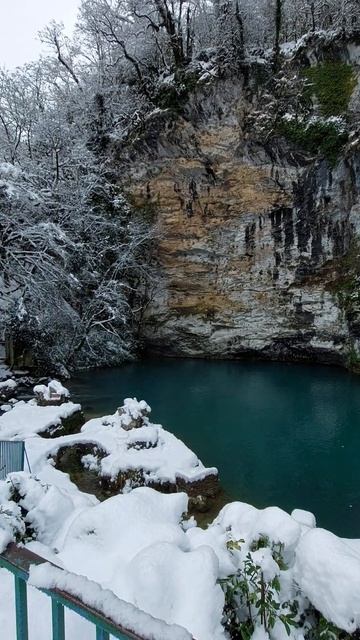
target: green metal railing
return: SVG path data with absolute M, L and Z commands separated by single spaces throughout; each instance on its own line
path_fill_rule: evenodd
M 147 640 L 130 631 L 123 628 L 97 610 L 85 604 L 77 597 L 57 589 L 40 589 L 51 598 L 52 614 L 52 640 L 65 640 L 65 624 L 64 609 L 67 608 L 73 611 L 93 624 L 96 630 L 96 640 L 109 640 L 110 635 L 121 640 Z M 46 560 L 26 549 L 18 547 L 11 543 L 0 557 L 0 567 L 9 571 L 14 575 L 15 587 L 16 631 L 16 640 L 28 640 L 27 582 L 29 575 L 29 569 L 32 564 L 43 564 Z

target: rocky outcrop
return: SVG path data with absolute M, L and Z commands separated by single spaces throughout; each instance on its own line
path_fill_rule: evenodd
M 344 282 L 344 258 L 355 254 L 359 224 L 360 153 L 355 142 L 334 166 L 323 158 L 311 158 L 275 135 L 270 141 L 253 136 L 244 124 L 254 105 L 254 87 L 249 87 L 249 73 L 242 78 L 217 80 L 196 90 L 181 113 L 158 111 L 151 115 L 143 132 L 122 151 L 122 172 L 136 205 L 155 207 L 160 238 L 157 250 L 158 284 L 154 286 L 143 322 L 142 336 L 148 350 L 162 355 L 223 358 L 255 357 L 292 360 L 315 360 L 339 364 L 357 364 L 360 348 L 360 327 L 353 309 L 346 308 L 341 290 Z

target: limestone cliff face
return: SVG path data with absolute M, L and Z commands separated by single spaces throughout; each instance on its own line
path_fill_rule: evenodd
M 125 173 L 136 204 L 155 206 L 160 237 L 156 256 L 159 272 L 159 283 L 154 288 L 144 319 L 142 335 L 146 345 L 151 351 L 167 355 L 230 358 L 253 356 L 276 359 L 310 359 L 345 364 L 359 353 L 360 339 L 356 309 L 350 312 L 341 295 L 344 261 L 353 249 L 360 223 L 360 154 L 355 150 L 344 155 L 334 169 L 325 161 L 301 157 L 283 141 L 255 140 L 244 128 L 244 119 L 251 106 L 242 80 L 216 80 L 195 92 L 181 115 L 169 119 L 167 112 L 157 112 L 150 117 L 146 131 L 127 151 Z

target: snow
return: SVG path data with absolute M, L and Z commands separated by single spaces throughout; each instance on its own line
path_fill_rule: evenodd
M 295 549 L 300 537 L 302 531 L 300 525 L 288 514 L 277 507 L 268 507 L 262 510 L 259 510 L 245 503 L 235 502 L 225 506 L 214 521 L 214 525 L 219 527 L 225 533 L 229 533 L 234 540 L 245 540 L 244 550 L 247 549 L 262 538 L 267 538 L 270 545 L 282 545 L 282 551 L 285 562 L 291 562 L 293 558 Z
M 256 626 L 254 632 L 251 637 L 251 640 L 269 640 L 269 634 L 265 631 L 264 627 L 260 626 Z
M 277 507 L 258 509 L 246 503 L 234 502 L 225 506 L 206 530 L 198 527 L 194 519 L 186 520 L 188 501 L 186 493 L 165 494 L 145 486 L 135 488 L 128 482 L 123 493 L 99 503 L 95 497 L 80 492 L 67 475 L 55 468 L 52 458 L 61 447 L 79 444 L 94 444 L 94 452 L 82 456 L 83 466 L 113 479 L 122 470 L 141 469 L 146 481 L 167 482 L 204 477 L 215 470 L 205 468 L 193 452 L 172 434 L 149 420 L 150 406 L 129 397 L 115 414 L 89 421 L 78 434 L 50 439 L 41 438 L 38 433 L 66 411 L 81 407 L 68 402 L 58 407 L 39 407 L 33 402 L 19 402 L 7 415 L 0 417 L 0 434 L 7 433 L 11 437 L 24 436 L 33 475 L 25 472 L 12 473 L 0 485 L 0 552 L 11 540 L 20 539 L 29 548 L 63 570 L 48 566 L 32 571 L 32 585 L 55 586 L 70 591 L 126 627 L 146 623 L 146 630 L 154 629 L 154 637 L 194 637 L 198 640 L 225 640 L 226 634 L 222 624 L 224 595 L 218 580 L 236 574 L 248 557 L 260 568 L 266 581 L 279 579 L 280 591 L 276 596 L 281 606 L 297 599 L 300 614 L 306 615 L 310 603 L 330 622 L 350 633 L 360 626 L 360 540 L 345 540 L 316 527 L 315 515 L 295 508 L 290 515 Z M 1 609 L 10 607 L 11 590 L 7 576 L 1 571 L 0 588 Z M 88 625 L 70 618 L 77 640 L 85 640 L 89 635 Z M 279 619 L 270 635 L 274 640 L 285 640 L 287 633 Z M 36 636 L 37 640 L 48 640 L 48 628 L 43 620 Z M 254 640 L 269 640 L 261 626 L 255 626 Z M 291 640 L 302 640 L 304 629 L 291 628 Z M 30 607 L 39 602 L 39 594 L 29 588 Z M 13 621 L 11 616 L 6 628 L 10 638 Z M 176 626 L 170 632 L 165 623 Z
M 25 526 L 21 518 L 21 508 L 13 502 L 5 499 L 5 501 L 1 500 L 0 513 L 0 554 L 4 551 L 8 544 L 16 539 L 16 536 L 24 534 L 25 530 Z
M 69 398 L 70 394 L 69 390 L 62 385 L 59 381 L 55 380 L 51 380 L 47 385 L 38 385 L 34 386 L 33 390 L 35 395 L 39 395 L 43 396 L 44 400 L 49 400 L 53 399 L 54 395 L 56 395 L 60 397 Z
M 308 531 L 302 538 L 296 551 L 296 561 L 294 576 L 303 593 L 323 615 L 328 620 L 340 628 L 352 634 L 360 625 L 360 545 L 358 549 L 346 540 L 341 539 L 329 532 L 320 528 Z
M 27 451 L 30 461 L 31 469 L 37 473 L 45 471 L 51 475 L 48 458 L 55 456 L 59 448 L 81 444 L 91 444 L 105 453 L 105 457 L 96 456 L 95 452 L 83 456 L 84 468 L 95 470 L 103 477 L 115 480 L 120 472 L 135 470 L 141 470 L 146 484 L 170 482 L 174 484 L 179 480 L 193 482 L 202 480 L 210 475 L 217 475 L 217 468 L 206 468 L 192 451 L 180 440 L 159 425 L 151 424 L 146 416 L 143 426 L 129 431 L 122 427 L 129 422 L 129 414 L 116 414 L 100 418 L 92 419 L 86 423 L 78 434 L 47 439 L 33 437 L 51 426 L 61 424 L 61 420 L 82 409 L 80 405 L 67 402 L 57 407 L 53 406 L 40 407 L 31 401 L 27 403 L 21 401 L 9 412 L 0 417 L 0 438 L 25 438 Z
M 0 189 L 5 189 L 6 193 L 9 198 L 17 195 L 17 189 L 13 183 L 18 179 L 21 174 L 20 170 L 12 164 L 5 162 L 0 162 Z
M 136 605 L 171 624 L 175 620 L 181 620 L 186 629 L 190 629 L 194 638 L 209 639 L 221 639 L 225 637 L 221 622 L 224 600 L 223 592 L 217 583 L 218 571 L 218 562 L 216 556 L 210 548 L 202 547 L 194 551 L 185 551 L 169 543 L 159 543 L 146 548 L 142 552 L 137 554 L 128 567 L 129 585 L 132 589 Z
M 41 565 L 31 567 L 29 580 L 29 584 L 44 589 L 59 589 L 81 599 L 84 603 L 98 611 L 125 629 L 144 636 L 149 640 L 191 640 L 191 635 L 184 629 L 177 625 L 168 625 L 162 621 L 158 620 L 138 609 L 132 605 L 119 599 L 109 590 L 104 589 L 96 583 L 83 576 L 78 576 L 46 563 Z
M 60 426 L 62 420 L 70 417 L 75 413 L 81 410 L 81 405 L 70 402 L 63 403 L 59 406 L 48 406 L 42 407 L 37 405 L 33 399 L 28 402 L 19 401 L 12 409 L 0 417 L 0 439 L 24 439 L 45 431 L 52 426 Z
M 109 499 L 100 504 L 94 497 L 81 493 L 65 474 L 55 469 L 51 457 L 63 446 L 89 442 L 108 455 L 101 459 L 94 453 L 83 456 L 83 465 L 114 476 L 123 469 L 142 469 L 148 480 L 160 482 L 175 481 L 178 473 L 184 478 L 204 478 L 209 471 L 183 443 L 160 426 L 149 422 L 150 406 L 129 397 L 114 415 L 89 421 L 79 434 L 51 439 L 41 438 L 37 433 L 72 409 L 72 403 L 68 402 L 58 407 L 38 407 L 34 401 L 20 403 L 8 414 L 0 419 L 0 431 L 10 437 L 25 436 L 30 465 L 36 477 L 23 472 L 9 475 L 8 481 L 0 484 L 0 503 L 8 506 L 10 513 L 0 524 L 2 549 L 19 534 L 28 547 L 68 571 L 95 581 L 102 590 L 110 589 L 113 595 L 168 623 L 183 626 L 199 640 L 223 640 L 224 632 L 221 621 L 224 598 L 222 590 L 217 582 L 219 561 L 211 548 L 191 549 L 186 531 L 196 526 L 194 519 L 182 526 L 183 516 L 187 511 L 188 498 L 185 493 L 163 494 L 146 487 L 131 490 L 131 484 L 126 488 L 128 492 Z M 127 430 L 133 423 L 141 426 Z
M 11 372 L 8 366 L 3 363 L 4 354 L 3 351 L 3 347 L 0 343 L 0 381 L 6 380 L 11 374 Z
M 113 598 L 117 597 L 168 623 L 187 627 L 200 640 L 214 639 L 223 640 L 224 636 L 221 621 L 224 594 L 217 583 L 218 569 L 217 557 L 209 547 L 195 550 L 190 549 L 186 533 L 181 525 L 182 515 L 187 509 L 187 495 L 182 493 L 166 495 L 145 487 L 136 489 L 129 494 L 116 496 L 101 503 L 95 503 L 75 489 L 66 491 L 54 486 L 47 486 L 25 473 L 11 474 L 8 482 L 0 483 L 0 502 L 9 498 L 13 485 L 22 496 L 17 506 L 12 502 L 13 508 L 29 510 L 23 523 L 35 527 L 38 540 L 27 542 L 28 548 L 69 571 L 96 581 L 99 597 L 98 608 L 117 621 L 129 626 L 111 614 L 112 610 L 102 608 L 99 604 L 105 590 L 111 590 Z M 72 577 L 62 586 L 72 593 L 80 593 L 86 603 L 92 604 L 86 597 L 86 583 L 78 581 L 80 592 L 71 590 L 74 581 Z M 11 539 L 11 528 L 4 531 L 4 545 Z M 4 597 L 3 583 L 0 579 L 0 598 Z M 85 635 L 76 638 L 85 640 Z
M 223 595 L 220 586 L 216 584 L 218 572 L 218 562 L 216 556 L 210 548 L 191 551 L 186 533 L 180 525 L 182 515 L 187 509 L 187 494 L 161 494 L 144 486 L 124 495 L 115 496 L 96 506 L 85 510 L 77 517 L 69 528 L 60 552 L 60 558 L 68 568 L 80 574 L 85 574 L 105 587 L 111 586 L 115 594 L 154 616 L 186 627 L 199 639 L 222 638 L 223 634 L 220 624 L 223 601 Z
M 270 581 L 277 575 L 281 584 L 280 603 L 297 597 L 303 610 L 307 609 L 309 600 L 329 621 L 351 633 L 360 623 L 360 541 L 343 540 L 324 530 L 315 528 L 313 514 L 295 509 L 292 516 L 274 506 L 260 510 L 244 503 L 237 502 L 227 505 L 207 529 L 198 528 L 193 521 L 183 525 L 182 515 L 187 511 L 188 498 L 185 493 L 163 494 L 144 486 L 99 503 L 96 499 L 77 490 L 64 475 L 47 464 L 46 470 L 58 484 L 50 484 L 23 473 L 11 474 L 8 481 L 0 483 L 0 543 L 2 548 L 28 525 L 36 532 L 36 539 L 26 542 L 27 547 L 65 570 L 42 574 L 32 574 L 32 583 L 63 588 L 82 598 L 127 627 L 135 607 L 155 618 L 183 627 L 198 640 L 224 640 L 226 636 L 221 623 L 224 598 L 218 579 L 235 573 L 249 552 L 254 563 L 261 567 L 265 580 Z M 280 569 L 272 554 L 279 544 L 288 569 Z M 285 638 L 283 626 L 278 622 L 275 639 Z M 6 584 L 0 579 L 0 598 L 6 598 Z M 254 637 L 263 640 L 265 632 L 260 627 L 255 629 Z M 291 638 L 301 640 L 301 630 L 291 629 Z M 231 550 L 228 545 L 231 540 L 240 541 L 238 550 Z M 17 504 L 10 499 L 14 487 L 20 497 Z M 117 605 L 119 599 L 128 603 L 126 611 Z M 255 548 L 260 540 L 266 540 L 264 547 Z M 87 636 L 77 635 L 78 640 L 84 640 Z M 33 438 L 34 445 L 42 438 Z
M 291 517 L 297 522 L 301 525 L 303 525 L 310 528 L 315 528 L 316 526 L 316 519 L 313 513 L 304 510 L 298 509 L 294 509 L 291 513 Z
M 131 419 L 139 419 L 143 410 L 150 414 L 150 407 L 145 404 L 137 403 L 136 399 L 127 399 L 124 404 L 125 412 L 91 420 L 82 427 L 82 440 L 96 443 L 102 449 L 109 454 L 99 461 L 100 474 L 113 480 L 117 477 L 120 472 L 135 469 L 142 469 L 148 482 L 170 482 L 174 483 L 180 478 L 192 483 L 209 475 L 217 475 L 217 468 L 205 468 L 198 458 L 185 444 L 159 425 L 151 424 L 148 418 L 144 418 L 142 427 L 127 431 L 123 428 L 129 424 Z M 70 437 L 63 444 L 72 442 Z
M 189 482 L 201 479 L 206 475 L 217 474 L 217 470 L 213 468 L 205 469 L 194 453 L 172 434 L 166 431 L 159 425 L 154 426 L 149 435 L 150 441 L 158 443 L 156 447 L 137 450 L 131 446 L 136 439 L 141 438 L 141 434 L 122 432 L 114 426 L 106 426 L 102 434 L 100 433 L 98 419 L 85 424 L 81 432 L 90 440 L 95 439 L 109 454 L 100 462 L 101 475 L 114 480 L 121 471 L 141 468 L 149 482 L 176 482 L 179 476 Z
M 150 406 L 143 400 L 139 401 L 135 398 L 126 398 L 124 401 L 123 407 L 120 408 L 124 411 L 124 416 L 129 416 L 135 419 L 139 418 L 143 416 L 143 414 L 150 414 L 151 410 Z
M 255 551 L 251 554 L 253 562 L 261 568 L 265 581 L 269 582 L 273 580 L 275 577 L 280 575 L 280 570 L 278 565 L 275 561 L 272 554 L 272 550 L 268 547 L 264 547 Z
M 330 43 L 342 32 L 339 30 L 331 29 L 327 30 L 323 29 L 317 29 L 317 30 L 305 33 L 297 40 L 283 43 L 280 47 L 282 53 L 286 58 L 290 58 L 294 56 L 304 48 L 311 50 L 313 43 L 320 44 Z M 271 54 L 272 50 L 270 48 L 269 53 Z
M 2 391 L 13 390 L 18 386 L 16 381 L 12 379 L 8 379 L 0 383 L 0 395 Z
M 24 472 L 10 473 L 5 481 L 0 483 L 0 499 L 2 510 L 0 514 L 0 534 L 5 531 L 7 538 L 10 532 L 13 540 L 16 532 L 25 534 L 25 527 L 31 527 L 33 534 L 44 544 L 51 544 L 61 533 L 63 526 L 68 527 L 67 518 L 73 519 L 74 514 L 86 507 L 94 504 L 95 499 L 79 492 L 74 492 L 41 482 L 39 479 Z M 9 538 L 6 543 L 2 542 L 2 551 L 9 542 Z M 22 509 L 27 512 L 26 517 L 22 517 Z

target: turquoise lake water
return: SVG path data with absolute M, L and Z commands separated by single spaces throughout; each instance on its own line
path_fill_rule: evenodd
M 105 415 L 114 412 L 126 396 L 145 400 L 152 406 L 152 421 L 160 423 L 174 433 L 193 449 L 206 465 L 218 467 L 222 485 L 231 498 L 247 502 L 259 507 L 277 505 L 288 511 L 296 507 L 314 511 L 318 524 L 341 536 L 360 538 L 360 378 L 340 369 L 312 365 L 168 359 L 164 360 L 145 360 L 114 369 L 104 369 L 83 373 L 71 380 L 69 387 L 88 415 Z

